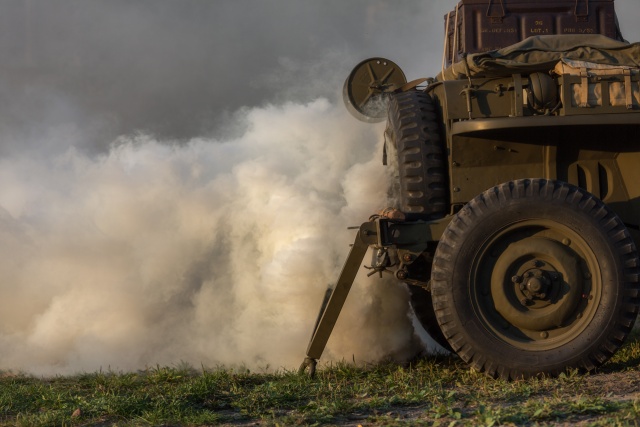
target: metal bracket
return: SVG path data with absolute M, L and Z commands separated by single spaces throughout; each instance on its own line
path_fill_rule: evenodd
M 513 74 L 514 84 L 514 95 L 512 107 L 512 117 L 521 117 L 524 115 L 523 94 L 524 85 L 522 76 L 519 74 Z
M 464 87 L 460 94 L 461 96 L 465 96 L 466 98 L 467 110 L 469 117 L 469 119 L 472 119 L 472 108 L 473 102 L 472 104 L 472 99 L 477 97 L 477 88 L 472 85 L 469 85 Z
M 327 290 L 307 349 L 306 356 L 298 371 L 303 374 L 308 368 L 310 377 L 315 376 L 315 370 L 317 363 L 323 352 L 364 258 L 369 246 L 373 246 L 381 250 L 379 254 L 374 253 L 374 272 L 382 272 L 387 267 L 391 267 L 390 261 L 386 255 L 386 248 L 393 246 L 418 254 L 425 250 L 428 244 L 432 240 L 431 229 L 432 224 L 420 221 L 413 222 L 395 221 L 381 217 L 361 225 L 335 286 Z M 379 257 L 380 265 L 375 262 Z
M 575 12 L 576 22 L 586 22 L 588 21 L 589 13 L 589 0 L 585 0 L 583 1 L 584 5 L 584 12 L 580 13 L 579 11 L 579 7 L 581 0 L 576 0 L 575 9 L 574 14 Z
M 402 86 L 394 91 L 394 93 L 406 92 L 414 89 L 421 84 L 428 81 L 430 79 L 426 78 L 420 78 L 407 83 Z
M 498 14 L 492 13 L 492 8 L 493 0 L 490 0 L 489 3 L 486 14 L 487 17 L 491 19 L 491 23 L 502 23 L 503 19 L 506 15 L 505 6 L 504 8 L 503 0 L 499 0 L 501 9 L 501 14 Z

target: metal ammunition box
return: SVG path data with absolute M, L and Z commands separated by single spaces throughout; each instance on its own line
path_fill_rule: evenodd
M 446 37 L 444 53 L 444 65 L 447 66 L 459 60 L 465 54 L 484 52 L 509 46 L 532 36 L 562 34 L 601 34 L 614 39 L 622 40 L 614 8 L 614 0 L 461 0 L 454 11 L 445 15 L 445 31 Z

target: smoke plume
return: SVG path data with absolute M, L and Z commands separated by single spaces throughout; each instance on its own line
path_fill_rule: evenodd
M 362 223 L 375 210 L 386 205 L 387 174 L 380 162 L 382 132 L 379 126 L 359 125 L 339 106 L 324 98 L 304 104 L 289 103 L 242 110 L 242 135 L 230 140 L 193 139 L 186 144 L 173 144 L 142 134 L 119 138 L 106 153 L 92 157 L 69 148 L 55 155 L 14 155 L 0 160 L 0 249 L 0 363 L 2 368 L 48 374 L 107 369 L 127 370 L 186 362 L 195 366 L 242 365 L 252 368 L 294 368 L 301 360 L 326 286 L 335 280 L 354 236 L 345 227 Z M 373 361 L 389 356 L 405 357 L 414 354 L 413 330 L 408 315 L 406 290 L 395 282 L 359 277 L 323 360 Z
M 458 2 L 413 0 L 399 5 L 384 0 L 316 1 L 284 0 L 181 0 L 48 0 L 5 0 L 0 15 L 0 229 L 0 370 L 23 370 L 30 373 L 60 374 L 101 369 L 127 370 L 186 362 L 195 366 L 242 365 L 252 368 L 295 368 L 301 362 L 326 286 L 335 281 L 354 236 L 346 227 L 361 224 L 373 211 L 387 206 L 387 172 L 380 162 L 383 127 L 361 124 L 349 117 L 335 95 L 353 65 L 370 56 L 385 56 L 402 66 L 409 79 L 436 75 L 441 66 L 443 15 Z M 361 270 L 322 360 L 376 361 L 386 357 L 407 358 L 417 352 L 405 287 L 389 279 L 367 278 Z M 640 6 L 630 0 L 616 1 L 623 33 L 631 42 L 639 39 L 632 20 Z

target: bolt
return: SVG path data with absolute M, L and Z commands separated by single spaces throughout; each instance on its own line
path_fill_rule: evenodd
M 523 283 L 522 282 L 519 286 L 519 289 L 522 291 L 524 291 L 526 288 L 525 284 Z
M 583 315 L 581 314 L 583 313 L 578 313 L 576 317 L 577 319 L 581 319 Z
M 511 280 L 512 280 L 513 283 L 520 283 L 522 282 L 522 278 L 520 276 L 516 275 L 514 275 Z
M 566 238 L 562 240 L 562 243 L 567 246 L 569 246 L 571 244 L 571 240 L 567 238 Z
M 455 167 L 459 166 L 459 163 L 455 161 L 451 163 L 453 164 L 452 165 Z
M 546 293 L 542 292 L 544 293 L 542 293 L 537 296 L 541 299 L 545 299 L 547 297 Z
M 535 278 L 532 279 L 527 282 L 527 287 L 533 294 L 540 292 L 542 288 L 542 285 L 539 279 Z
M 459 187 L 454 187 L 453 190 L 455 192 L 459 192 L 461 191 Z
M 522 303 L 520 304 L 527 306 L 529 304 L 530 300 L 527 298 L 522 298 L 520 302 Z
M 408 277 L 408 273 L 404 270 L 400 270 L 396 273 L 396 277 L 400 280 L 404 280 Z
M 525 273 L 525 277 L 527 278 L 531 278 L 533 275 L 534 274 L 530 271 L 529 271 Z
M 403 255 L 403 261 L 407 262 L 411 262 L 413 260 L 413 256 L 412 255 L 407 253 Z
M 547 331 L 544 331 L 540 333 L 540 337 L 544 339 L 548 338 L 549 334 Z

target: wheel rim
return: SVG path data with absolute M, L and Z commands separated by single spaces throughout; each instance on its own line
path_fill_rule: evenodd
M 470 297 L 475 311 L 484 326 L 494 337 L 515 347 L 529 351 L 549 350 L 566 344 L 580 335 L 586 328 L 594 317 L 602 295 L 602 267 L 587 241 L 578 233 L 559 223 L 549 220 L 534 219 L 513 223 L 490 236 L 476 253 L 470 274 Z

